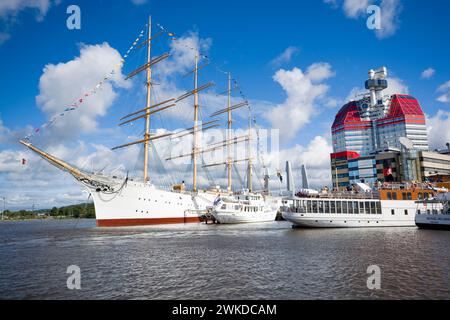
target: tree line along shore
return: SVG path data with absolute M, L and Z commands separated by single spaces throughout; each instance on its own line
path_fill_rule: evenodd
M 83 203 L 79 204 L 61 207 L 54 207 L 50 209 L 28 210 L 20 210 L 16 211 L 6 210 L 3 213 L 3 220 L 16 220 L 39 219 L 48 219 L 81 218 L 95 218 L 95 209 L 93 203 Z

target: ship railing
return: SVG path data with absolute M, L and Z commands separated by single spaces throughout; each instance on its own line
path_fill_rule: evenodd
M 340 192 L 322 193 L 320 194 L 307 196 L 307 198 L 329 199 L 379 199 L 379 193 L 377 192 L 357 193 L 353 192 L 348 191 L 350 192 Z
M 429 189 L 433 189 L 433 184 L 429 183 L 419 182 L 415 182 L 393 183 L 389 183 L 385 182 L 379 189 L 389 190 L 393 190 L 414 189 L 422 189 L 424 190 Z

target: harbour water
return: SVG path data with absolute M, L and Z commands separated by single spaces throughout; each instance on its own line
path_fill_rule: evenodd
M 0 222 L 0 299 L 378 299 L 450 299 L 450 232 L 401 228 L 347 229 L 291 229 L 288 222 L 236 225 L 216 225 L 194 224 L 120 228 L 115 229 L 95 228 L 95 220 L 40 220 L 42 221 Z M 367 268 L 371 265 L 378 265 L 381 270 L 381 290 L 367 289 Z M 67 289 L 67 268 L 72 264 L 81 268 L 81 290 Z

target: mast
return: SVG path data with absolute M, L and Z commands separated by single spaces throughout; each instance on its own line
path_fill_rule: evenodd
M 49 162 L 60 169 L 68 172 L 77 179 L 79 180 L 84 179 L 88 180 L 91 179 L 89 175 L 83 172 L 79 169 L 61 160 L 60 159 L 53 156 L 34 146 L 29 142 L 24 140 L 19 140 L 20 143 L 36 153 Z
M 145 117 L 144 152 L 144 182 L 147 182 L 149 180 L 148 173 L 148 165 L 150 134 L 150 113 L 151 91 L 151 76 L 152 76 L 150 63 L 151 61 L 151 20 L 151 16 L 149 16 L 148 25 L 148 37 L 147 58 L 147 62 L 148 66 L 147 71 L 147 97 Z
M 249 109 L 249 125 L 248 142 L 249 146 L 248 151 L 248 176 L 247 187 L 249 190 L 249 192 L 252 192 L 252 154 L 251 150 L 252 146 L 252 133 L 251 135 L 252 125 L 251 127 L 252 116 L 250 106 Z
M 232 189 L 232 169 L 231 146 L 230 142 L 232 137 L 231 128 L 232 130 L 232 124 L 231 103 L 231 74 L 229 71 L 228 76 L 228 101 L 227 105 L 228 113 L 228 127 L 227 138 L 228 142 L 227 155 L 227 167 L 228 181 L 227 188 L 230 193 Z
M 198 120 L 198 66 L 198 53 L 197 52 L 195 56 L 195 60 L 194 87 L 194 116 L 193 139 L 193 150 L 192 154 L 193 160 L 193 192 L 197 192 L 197 142 Z

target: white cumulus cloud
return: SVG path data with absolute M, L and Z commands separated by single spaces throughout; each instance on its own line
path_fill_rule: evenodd
M 434 69 L 430 67 L 426 69 L 421 73 L 421 78 L 426 79 L 428 79 L 434 76 L 435 72 L 435 69 Z
M 365 14 L 366 10 L 369 5 L 371 1 L 367 0 L 345 0 L 343 5 L 343 9 L 347 17 L 354 18 L 356 18 L 364 14 Z
M 97 129 L 97 117 L 104 116 L 116 97 L 116 92 L 113 85 L 120 87 L 127 87 L 131 84 L 124 81 L 121 69 L 116 69 L 115 73 L 110 78 L 95 94 L 85 97 L 84 94 L 94 88 L 103 77 L 113 70 L 115 65 L 121 60 L 120 54 L 106 43 L 96 45 L 82 45 L 79 56 L 72 60 L 64 63 L 46 65 L 39 81 L 39 94 L 36 98 L 37 103 L 43 112 L 49 117 L 57 115 L 80 98 L 84 100 L 76 111 L 66 113 L 64 117 L 58 118 L 48 131 L 60 139 L 78 133 L 92 132 Z
M 285 161 L 290 161 L 296 187 L 299 188 L 301 180 L 301 165 L 304 164 L 307 168 L 309 180 L 311 187 L 316 188 L 331 184 L 330 157 L 330 153 L 332 153 L 332 147 L 328 139 L 322 136 L 316 136 L 306 145 L 300 145 L 298 144 L 290 148 L 282 149 L 277 153 L 271 153 L 266 158 L 267 162 L 267 166 L 273 174 L 276 170 L 280 169 L 284 176 Z M 272 186 L 276 187 L 276 183 Z
M 0 17 L 5 18 L 10 18 L 16 16 L 20 12 L 29 9 L 33 10 L 37 12 L 37 17 L 40 18 L 44 17 L 49 9 L 53 1 L 47 0 L 2 0 L 0 3 Z
M 318 111 L 315 108 L 317 101 L 325 96 L 329 89 L 329 86 L 321 82 L 332 76 L 331 66 L 326 63 L 318 63 L 310 66 L 305 74 L 301 69 L 296 67 L 291 70 L 279 69 L 273 77 L 274 81 L 281 85 L 287 96 L 286 100 L 282 103 L 267 111 L 264 116 L 272 125 L 272 127 L 280 130 L 280 137 L 283 139 L 291 139 L 295 136 L 299 129 L 309 122 L 311 117 Z
M 382 91 L 384 95 L 401 94 L 409 94 L 409 89 L 407 85 L 405 84 L 403 80 L 397 77 L 389 77 L 387 78 L 388 84 L 388 88 Z M 347 97 L 345 101 L 357 100 L 361 98 L 361 94 L 362 95 L 369 92 L 369 91 L 363 88 L 359 87 L 356 87 L 352 88 Z
M 381 29 L 376 29 L 375 32 L 377 37 L 381 39 L 389 37 L 393 35 L 397 31 L 399 24 L 399 15 L 402 10 L 402 6 L 400 0 L 382 0 L 380 5 L 381 13 Z
M 344 12 L 345 16 L 351 19 L 368 18 L 367 9 L 369 6 L 374 4 L 380 6 L 381 18 L 381 29 L 375 29 L 376 36 L 380 39 L 386 38 L 392 36 L 397 31 L 399 24 L 399 16 L 402 10 L 402 5 L 400 0 L 383 0 L 379 1 L 369 0 L 344 0 L 343 2 L 338 0 L 324 0 L 324 2 L 330 5 L 334 8 L 338 7 L 342 5 L 342 9 Z
M 50 8 L 54 4 L 58 4 L 60 0 L 0 0 L 0 22 L 3 22 L 0 25 L 0 45 L 6 41 L 11 37 L 10 30 L 13 25 L 17 23 L 18 18 L 19 14 L 25 11 L 32 11 L 35 15 L 37 21 L 42 21 Z
M 430 149 L 441 148 L 445 147 L 445 143 L 450 142 L 450 111 L 439 110 L 435 115 L 431 117 L 427 116 L 427 124 L 428 134 Z
M 286 63 L 289 63 L 292 59 L 300 50 L 298 47 L 292 46 L 290 46 L 284 50 L 281 54 L 274 58 L 271 62 L 271 64 L 275 66 L 279 66 Z
M 450 102 L 450 80 L 446 82 L 438 87 L 437 91 L 440 92 L 445 92 L 445 93 L 441 95 L 437 98 L 437 101 L 444 103 L 446 103 Z M 448 91 L 446 92 L 444 91 Z

